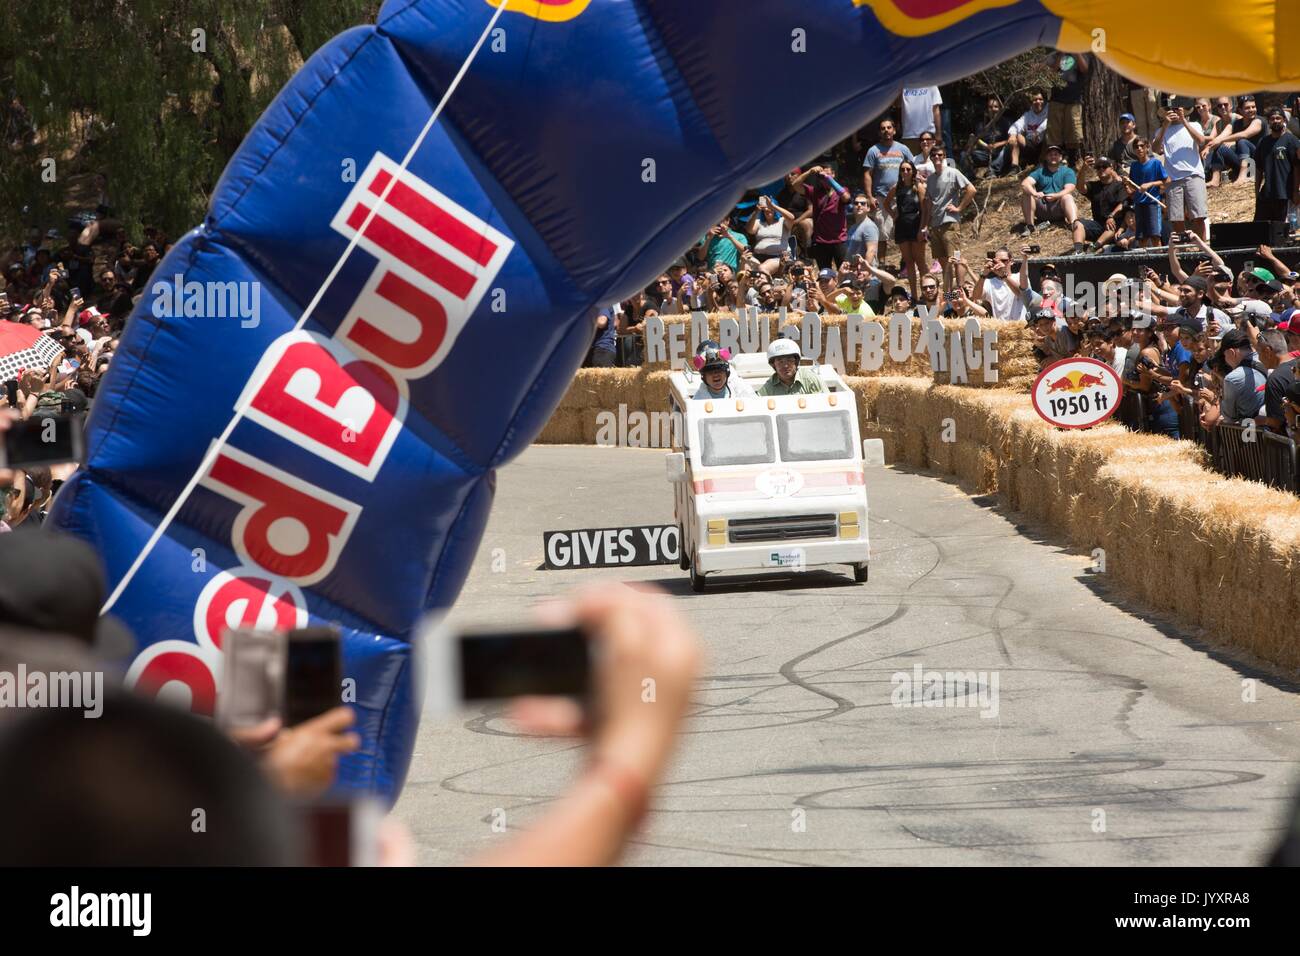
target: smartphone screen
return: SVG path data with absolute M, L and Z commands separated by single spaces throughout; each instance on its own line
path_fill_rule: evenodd
M 66 415 L 37 416 L 12 424 L 4 436 L 2 468 L 26 465 L 50 465 L 69 462 L 81 462 L 84 452 L 83 424 L 84 412 Z M 16 402 L 16 393 L 11 391 L 11 402 Z
M 326 627 L 313 627 L 289 632 L 287 639 L 284 698 L 284 726 L 293 726 L 315 717 L 341 704 L 342 688 L 340 638 L 337 629 Z
M 545 695 L 586 697 L 590 689 L 590 650 L 588 638 L 581 628 L 498 631 L 479 631 L 461 634 L 459 640 L 461 699 L 467 701 L 499 699 L 525 695 Z
M 226 632 L 222 640 L 224 664 L 223 680 L 218 699 L 217 714 L 219 725 L 228 728 L 252 727 L 270 718 L 282 715 L 285 657 L 285 634 L 247 629 L 234 629 Z

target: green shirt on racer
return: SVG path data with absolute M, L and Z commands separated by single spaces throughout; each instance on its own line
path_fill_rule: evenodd
M 778 396 L 800 394 L 821 393 L 826 391 L 821 379 L 813 369 L 799 367 L 800 347 L 792 340 L 787 338 L 778 338 L 770 344 L 767 350 L 768 361 L 775 373 L 758 390 L 758 396 Z

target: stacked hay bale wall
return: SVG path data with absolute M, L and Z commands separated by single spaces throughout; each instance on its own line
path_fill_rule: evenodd
M 873 433 L 887 435 L 897 461 L 954 475 L 973 493 L 998 492 L 1007 505 L 1049 529 L 1067 535 L 1073 545 L 1086 551 L 1103 548 L 1106 569 L 1100 580 L 1149 607 L 1289 670 L 1300 668 L 1300 586 L 1300 499 L 1255 482 L 1225 478 L 1207 469 L 1195 444 L 1130 432 L 1115 423 L 1080 431 L 1055 430 L 1038 418 L 1024 394 L 930 385 L 916 380 L 891 379 L 878 382 Z M 952 441 L 943 441 L 946 424 Z

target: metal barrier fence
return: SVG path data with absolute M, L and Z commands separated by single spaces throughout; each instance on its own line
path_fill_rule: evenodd
M 1300 467 L 1295 440 L 1263 428 L 1221 423 L 1210 429 L 1201 426 L 1199 411 L 1194 404 L 1184 403 L 1179 409 L 1180 434 L 1183 439 L 1195 441 L 1209 452 L 1213 470 L 1230 477 L 1240 477 L 1264 483 L 1278 489 L 1300 494 Z M 1150 431 L 1150 399 L 1146 394 L 1126 387 L 1114 418 L 1130 430 L 1143 432 Z

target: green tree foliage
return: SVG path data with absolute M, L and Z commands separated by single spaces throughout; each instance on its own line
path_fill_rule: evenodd
M 0 235 L 14 237 L 21 226 L 65 226 L 69 179 L 80 173 L 104 174 L 113 212 L 135 230 L 148 221 L 177 236 L 197 224 L 225 165 L 253 123 L 301 63 L 332 36 L 355 24 L 373 22 L 381 0 L 81 0 L 75 2 L 0 3 Z M 94 207 L 98 192 L 87 201 L 76 195 L 75 202 Z M 50 183 L 50 159 L 55 160 L 54 181 Z

